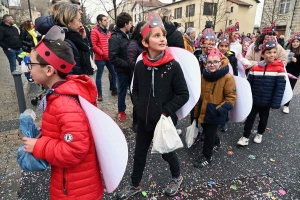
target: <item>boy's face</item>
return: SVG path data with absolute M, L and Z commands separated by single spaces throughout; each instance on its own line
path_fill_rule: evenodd
M 222 54 L 226 54 L 229 50 L 229 46 L 227 42 L 221 42 L 218 44 L 218 48 L 219 50 Z
M 166 48 L 166 44 L 167 42 L 166 37 L 160 27 L 157 27 L 153 29 L 152 28 L 149 39 L 149 44 L 146 43 L 144 39 L 143 42 L 143 44 L 149 51 L 160 52 L 165 50 Z
M 277 52 L 276 48 L 272 48 L 274 49 L 266 50 L 265 51 L 261 56 L 265 59 L 264 60 L 265 62 L 270 63 L 274 61 L 276 57 Z
M 213 73 L 213 72 L 217 71 L 220 67 L 222 63 L 221 64 L 221 59 L 217 56 L 209 56 L 207 59 L 206 67 L 209 71 Z
M 242 46 L 244 52 L 246 52 L 248 49 L 250 44 L 248 42 L 244 42 Z
M 209 54 L 211 50 L 213 50 L 216 44 L 215 41 L 216 40 L 210 39 L 208 40 L 207 41 L 206 50 L 206 54 Z
M 44 63 L 39 63 L 36 58 L 37 58 L 37 52 L 34 50 L 32 50 L 30 54 L 30 58 L 29 65 L 31 69 L 28 69 L 28 70 L 31 74 L 32 78 L 33 78 L 35 83 L 38 84 L 44 84 L 47 79 L 47 68 L 42 64 Z M 43 65 L 43 67 L 40 66 Z

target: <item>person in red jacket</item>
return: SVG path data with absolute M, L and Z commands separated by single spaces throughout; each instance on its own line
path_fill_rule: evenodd
M 97 91 L 94 82 L 86 75 L 71 75 L 67 76 L 75 64 L 73 55 L 67 43 L 61 40 L 49 40 L 43 39 L 31 53 L 28 68 L 36 84 L 43 84 L 48 90 L 39 107 L 43 112 L 42 122 L 41 126 L 42 134 L 40 138 L 23 138 L 24 148 L 25 152 L 32 153 L 34 157 L 42 160 L 46 160 L 51 166 L 50 195 L 50 200 L 77 200 L 81 199 L 98 200 L 102 198 L 104 190 L 99 164 L 97 158 L 94 141 L 88 120 L 78 101 L 78 96 L 81 96 L 91 103 L 96 106 Z
M 104 66 L 106 66 L 110 73 L 112 78 L 110 85 L 111 95 L 115 96 L 117 94 L 116 79 L 117 75 L 114 69 L 114 67 L 109 60 L 108 51 L 108 41 L 111 35 L 111 34 L 107 28 L 108 24 L 107 17 L 101 14 L 97 16 L 97 21 L 98 25 L 95 25 L 92 31 L 91 32 L 91 38 L 94 54 L 95 52 L 95 62 L 98 68 L 96 76 L 96 83 L 98 91 L 98 101 L 102 101 L 103 100 L 102 93 L 102 81 L 101 81 L 104 68 Z

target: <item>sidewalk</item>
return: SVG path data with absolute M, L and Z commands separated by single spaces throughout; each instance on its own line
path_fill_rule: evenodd
M 10 200 L 10 199 L 14 200 L 18 199 L 17 196 L 17 190 L 19 189 L 20 183 L 21 171 L 17 162 L 16 157 L 18 148 L 21 144 L 21 139 L 19 136 L 19 112 L 18 103 L 16 95 L 13 77 L 10 72 L 8 60 L 2 50 L 0 50 L 0 64 L 1 62 L 0 71 L 0 102 L 1 106 L 0 115 L 0 174 L 0 199 Z M 30 104 L 30 99 L 34 97 L 34 94 L 38 91 L 39 87 L 33 84 L 27 84 L 26 78 L 22 75 L 22 80 L 24 84 L 24 91 L 26 100 L 27 108 L 33 108 Z

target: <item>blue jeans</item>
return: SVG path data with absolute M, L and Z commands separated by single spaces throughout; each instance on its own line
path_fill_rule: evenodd
M 116 73 L 114 69 L 114 67 L 108 60 L 106 61 L 102 61 L 96 60 L 95 63 L 97 65 L 98 71 L 97 69 L 96 80 L 96 84 L 98 92 L 98 94 L 102 94 L 102 75 L 104 70 L 104 66 L 106 66 L 110 73 L 112 77 L 111 88 L 110 88 L 113 92 L 117 92 L 116 81 L 117 74 Z
M 9 50 L 4 50 L 4 52 L 6 55 L 8 59 L 9 60 L 11 73 L 16 70 L 16 59 L 20 59 L 18 58 L 18 54 L 19 54 L 24 51 L 22 49 L 16 50 L 11 49 Z
M 126 110 L 126 105 L 125 101 L 128 87 L 130 83 L 130 75 L 123 74 L 119 74 L 117 75 L 118 81 L 118 112 L 122 112 Z

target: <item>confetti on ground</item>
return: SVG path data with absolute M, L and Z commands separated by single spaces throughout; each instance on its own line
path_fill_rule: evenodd
M 280 194 L 285 195 L 286 193 L 286 191 L 282 189 L 280 189 L 279 192 Z
M 180 196 L 175 196 L 175 199 L 177 200 L 181 200 Z
M 145 198 L 147 196 L 147 192 L 143 191 L 142 190 L 142 194 Z
M 249 155 L 248 158 L 252 160 L 256 159 L 255 158 L 255 156 L 253 155 Z
M 281 138 L 283 138 L 283 135 L 277 135 Z
M 237 190 L 237 186 L 235 185 L 231 185 L 230 188 L 234 190 Z
M 209 184 L 211 185 L 215 185 L 216 184 L 215 181 L 211 180 Z
M 271 162 L 275 162 L 275 160 L 271 158 L 270 160 Z
M 233 155 L 233 152 L 232 151 L 228 151 L 227 154 L 229 155 Z
M 266 128 L 266 130 L 270 130 L 270 128 Z

